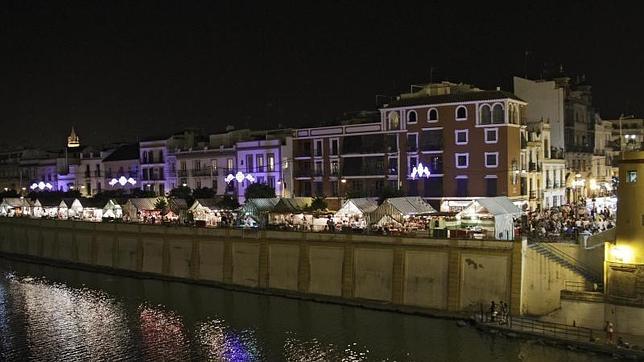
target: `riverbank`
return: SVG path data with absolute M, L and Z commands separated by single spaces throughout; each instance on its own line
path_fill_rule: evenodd
M 400 313 L 405 315 L 452 320 L 456 326 L 476 329 L 491 336 L 500 336 L 510 339 L 518 339 L 533 343 L 572 351 L 596 353 L 612 357 L 631 359 L 635 360 L 644 359 L 644 351 L 626 350 L 620 349 L 613 346 L 588 342 L 574 341 L 520 330 L 496 324 L 478 322 L 475 316 L 470 313 L 443 311 L 375 303 L 368 301 L 347 301 L 342 299 L 323 296 L 304 295 L 276 290 L 265 290 L 205 281 L 196 281 L 187 279 L 132 272 L 104 267 L 97 267 L 76 263 L 72 263 L 15 254 L 0 253 L 0 258 L 14 261 L 93 273 L 98 273 L 141 280 L 152 280 L 183 283 L 190 285 L 212 287 L 228 291 L 275 297 L 318 303 L 361 308 L 368 310 Z

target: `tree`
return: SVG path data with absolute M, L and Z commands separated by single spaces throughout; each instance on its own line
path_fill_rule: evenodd
M 181 186 L 173 189 L 169 192 L 171 197 L 183 199 L 187 201 L 192 197 L 192 190 L 188 187 Z
M 154 206 L 156 210 L 160 210 L 162 218 L 162 222 L 163 220 L 165 215 L 167 214 L 169 205 L 165 197 L 158 197 L 155 202 Z
M 245 199 L 262 198 L 275 198 L 275 189 L 265 184 L 253 183 L 246 188 L 245 193 Z
M 399 189 L 394 189 L 388 186 L 385 186 L 381 191 L 379 196 L 378 199 L 378 203 L 379 205 L 383 203 L 387 198 L 401 197 L 405 195 L 403 191 Z
M 133 198 L 151 198 L 156 196 L 155 192 L 150 190 L 132 189 L 129 195 Z
M 198 188 L 193 190 L 192 195 L 194 199 L 201 198 L 205 199 L 210 198 L 214 198 L 216 195 L 215 191 L 211 188 L 203 187 L 202 188 Z
M 310 207 L 310 209 L 314 211 L 327 209 L 328 205 L 326 201 L 325 200 L 324 196 L 316 196 L 312 201 Z
M 221 209 L 228 210 L 234 210 L 236 209 L 240 206 L 236 198 L 234 198 L 229 195 L 225 195 L 222 199 L 223 200 L 219 201 L 218 205 Z

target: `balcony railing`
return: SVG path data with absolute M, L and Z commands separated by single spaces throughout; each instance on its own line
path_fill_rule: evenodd
M 371 176 L 384 175 L 386 170 L 382 167 L 363 167 L 361 168 L 355 168 L 357 169 L 349 168 L 345 168 L 343 174 L 346 176 Z
M 182 169 L 181 169 L 177 171 L 178 177 L 187 177 L 188 175 L 188 170 Z
M 163 175 L 146 175 L 144 174 L 142 179 L 144 180 L 142 181 L 163 181 L 165 180 L 165 176 Z
M 211 175 L 215 176 L 216 174 L 216 172 L 211 173 L 211 169 L 209 168 L 204 168 L 200 169 L 194 169 L 191 171 L 191 175 L 194 177 L 203 176 L 211 176 Z

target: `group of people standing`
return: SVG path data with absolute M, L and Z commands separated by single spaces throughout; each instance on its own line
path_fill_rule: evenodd
M 490 322 L 496 322 L 502 325 L 504 324 L 508 324 L 509 308 L 508 304 L 500 300 L 498 304 L 494 302 L 496 301 L 491 301 L 489 309 L 490 318 Z

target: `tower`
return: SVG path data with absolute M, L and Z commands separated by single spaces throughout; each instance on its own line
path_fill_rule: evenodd
M 70 135 L 68 136 L 68 140 L 67 147 L 70 148 L 76 148 L 80 147 L 80 144 L 79 137 L 76 135 L 74 127 L 72 126 Z

